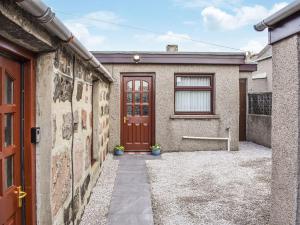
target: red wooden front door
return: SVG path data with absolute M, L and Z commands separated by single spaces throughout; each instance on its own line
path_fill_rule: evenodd
M 126 151 L 149 151 L 153 140 L 153 128 L 154 116 L 153 109 L 154 105 L 153 100 L 153 82 L 152 77 L 139 77 L 130 76 L 126 77 L 123 77 L 122 112 L 121 118 L 122 126 L 122 135 L 121 139 Z
M 17 225 L 21 224 L 21 209 L 18 200 L 19 193 L 18 188 L 20 185 L 20 110 L 20 81 L 21 67 L 19 63 L 0 56 L 0 132 L 0 225 Z

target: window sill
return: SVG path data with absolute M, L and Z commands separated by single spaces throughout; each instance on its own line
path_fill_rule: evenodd
M 195 119 L 199 120 L 204 119 L 202 120 L 213 119 L 220 119 L 220 115 L 172 115 L 171 114 L 170 119 L 174 120 L 175 119 Z

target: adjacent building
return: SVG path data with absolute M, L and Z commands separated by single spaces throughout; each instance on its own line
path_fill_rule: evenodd
M 150 145 L 160 144 L 164 152 L 171 151 L 219 150 L 228 148 L 227 142 L 220 138 L 230 137 L 230 150 L 238 150 L 239 140 L 246 140 L 246 113 L 241 115 L 239 111 L 246 112 L 246 89 L 243 89 L 243 104 L 240 105 L 240 76 L 244 73 L 250 73 L 256 70 L 256 65 L 249 65 L 245 63 L 246 57 L 244 53 L 200 53 L 178 52 L 178 46 L 168 46 L 167 52 L 93 52 L 94 56 L 109 70 L 115 80 L 111 87 L 110 122 L 110 136 L 109 149 L 118 144 L 124 145 L 127 151 L 149 151 Z

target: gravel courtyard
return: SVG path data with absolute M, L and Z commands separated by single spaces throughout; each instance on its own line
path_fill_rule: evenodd
M 147 161 L 147 166 L 149 174 L 152 192 L 152 204 L 154 216 L 154 221 L 156 225 L 267 225 L 269 221 L 270 199 L 271 161 L 271 150 L 252 143 L 241 142 L 239 152 L 228 152 L 224 151 L 208 152 L 167 153 L 162 155 L 162 160 Z

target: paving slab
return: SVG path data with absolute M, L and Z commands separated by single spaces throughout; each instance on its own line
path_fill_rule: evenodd
M 108 225 L 153 225 L 153 214 L 151 200 L 151 196 L 148 172 L 147 171 L 145 160 L 161 159 L 159 157 L 155 157 L 148 154 L 138 154 L 136 155 L 126 154 L 120 157 L 116 157 L 113 159 L 119 160 L 119 165 L 116 179 L 113 192 L 109 211 L 108 216 Z

